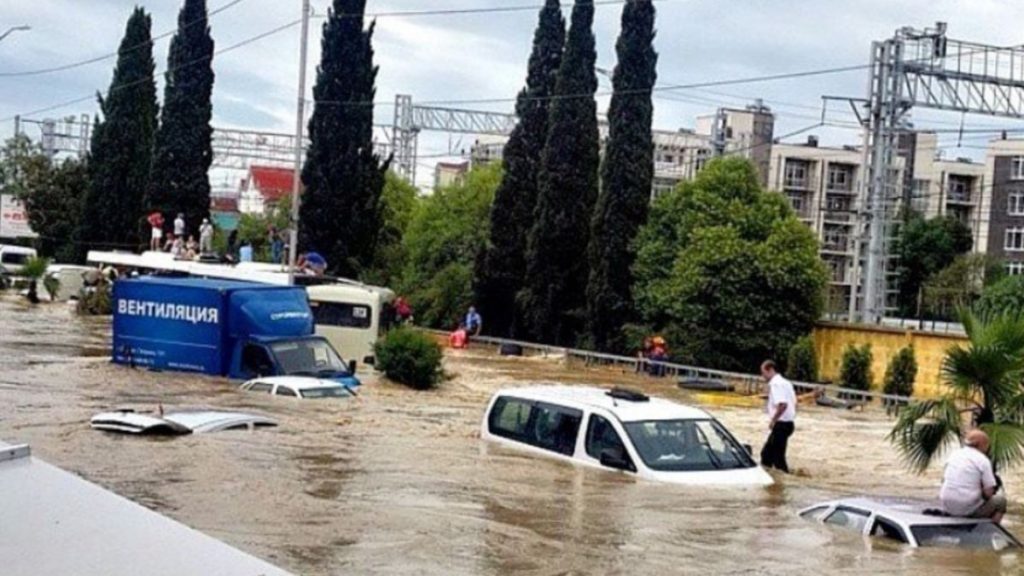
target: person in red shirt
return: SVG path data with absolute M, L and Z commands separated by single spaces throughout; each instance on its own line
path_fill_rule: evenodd
M 450 334 L 449 339 L 449 343 L 452 348 L 459 349 L 463 349 L 467 347 L 468 343 L 468 334 L 464 325 L 460 324 L 457 329 Z

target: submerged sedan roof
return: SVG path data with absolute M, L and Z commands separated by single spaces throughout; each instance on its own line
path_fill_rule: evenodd
M 609 396 L 609 390 L 595 387 L 583 386 L 542 385 L 501 390 L 500 393 L 537 401 L 546 401 L 564 405 L 575 405 L 579 407 L 602 408 L 611 412 L 623 422 L 630 422 L 656 420 L 691 420 L 712 418 L 709 414 L 701 409 L 654 397 L 638 400 Z
M 820 503 L 811 507 L 839 505 L 862 510 L 868 512 L 881 514 L 890 518 L 909 525 L 931 525 L 974 524 L 991 522 L 991 520 L 929 514 L 925 514 L 925 510 L 941 510 L 941 503 L 911 499 L 887 497 L 852 497 Z

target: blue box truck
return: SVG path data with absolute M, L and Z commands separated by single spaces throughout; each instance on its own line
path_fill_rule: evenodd
M 324 337 L 314 335 L 313 318 L 304 287 L 253 284 L 244 282 L 186 277 L 146 276 L 116 281 L 113 291 L 113 359 L 115 363 L 159 370 L 187 371 L 243 379 L 265 376 L 296 375 L 332 379 L 350 387 L 360 385 L 354 375 L 355 361 L 345 363 Z

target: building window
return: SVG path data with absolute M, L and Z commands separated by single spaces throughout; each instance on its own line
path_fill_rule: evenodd
M 948 183 L 948 202 L 970 203 L 972 178 L 966 177 L 950 176 Z
M 823 248 L 832 251 L 846 252 L 848 249 L 848 231 L 846 227 L 838 226 L 825 226 L 823 232 Z
M 800 160 L 788 159 L 785 162 L 784 177 L 784 186 L 788 188 L 807 188 L 808 170 L 808 162 Z
M 1007 251 L 1024 251 L 1024 228 L 1018 227 L 1013 227 L 1006 230 L 1005 235 L 1004 249 Z
M 1011 159 L 1011 171 L 1010 178 L 1014 180 L 1024 180 L 1024 156 L 1016 156 Z
M 828 189 L 835 191 L 851 191 L 853 184 L 853 167 L 845 164 L 830 164 L 828 172 Z
M 1008 195 L 1008 215 L 1015 216 L 1024 216 L 1024 192 L 1013 192 Z
M 792 208 L 797 215 L 802 218 L 808 217 L 807 216 L 805 197 L 804 193 L 790 191 L 785 194 Z
M 1020 275 L 1024 274 L 1024 262 L 1009 262 L 1005 265 L 1007 274 L 1013 276 Z
M 924 179 L 914 179 L 912 184 L 911 203 L 912 210 L 919 213 L 923 213 L 927 210 L 929 189 L 932 181 Z

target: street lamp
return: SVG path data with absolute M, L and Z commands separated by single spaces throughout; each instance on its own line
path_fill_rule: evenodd
M 9 28 L 2 34 L 0 34 L 0 42 L 13 32 L 18 31 L 27 31 L 31 29 L 29 25 L 22 25 L 18 26 L 14 26 Z

